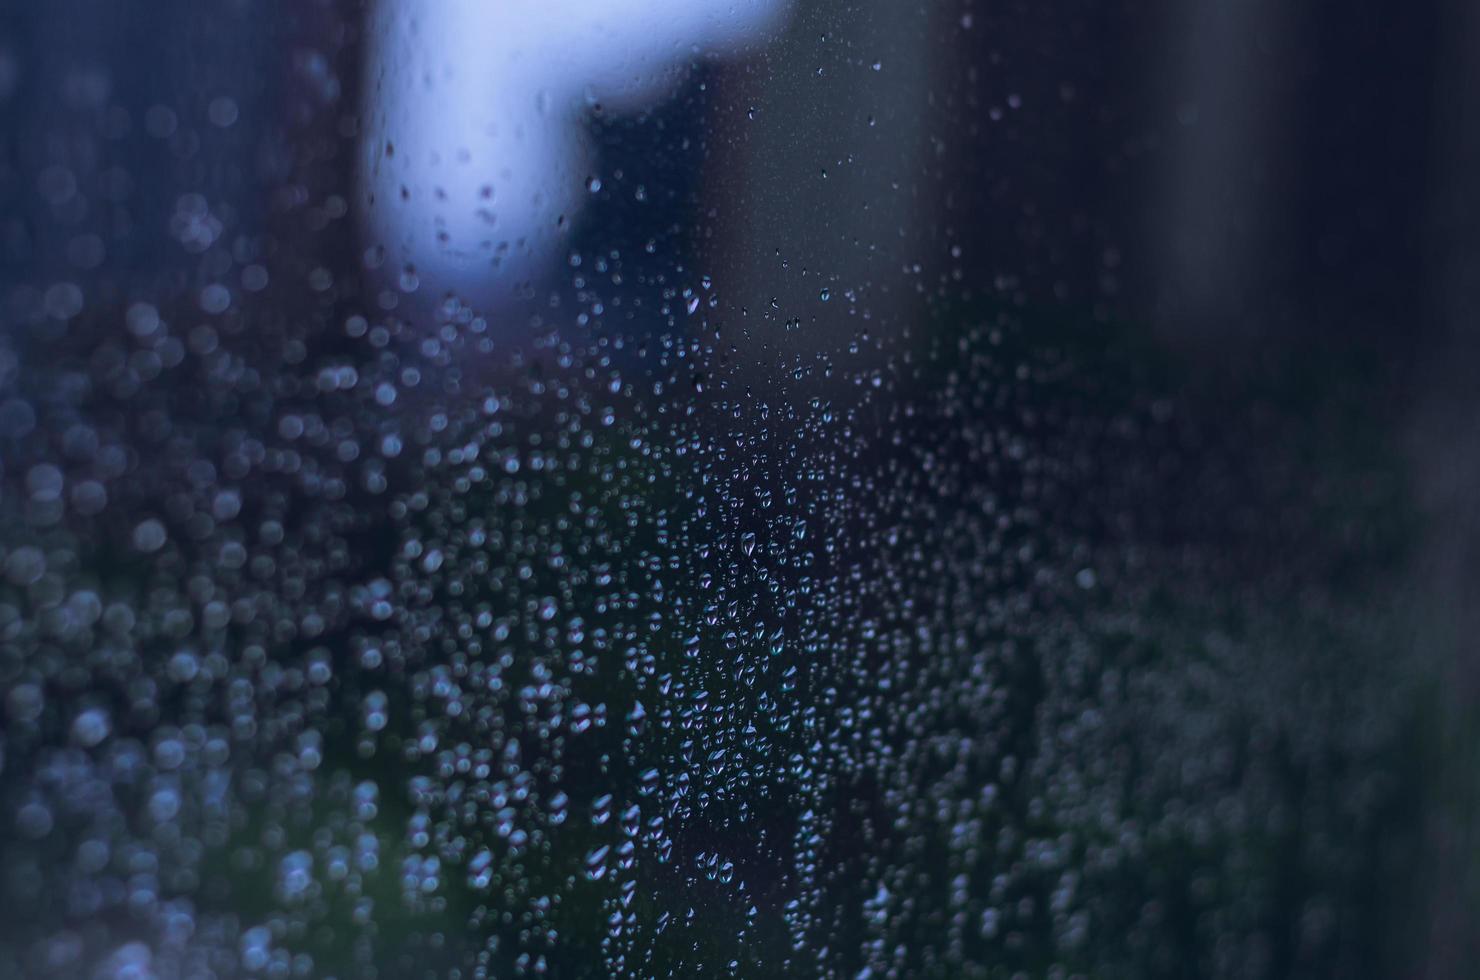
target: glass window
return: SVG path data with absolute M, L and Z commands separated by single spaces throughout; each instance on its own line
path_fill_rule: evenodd
M 1480 18 L 1437 1 L 915 3 L 830 0 L 314 0 L 308 2 L 48 0 L 0 10 L 0 976 L 61 978 L 406 977 L 1468 977 L 1477 949 L 1475 574 L 1480 115 Z

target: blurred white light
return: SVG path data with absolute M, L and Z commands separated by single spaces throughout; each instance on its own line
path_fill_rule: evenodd
M 359 194 L 369 240 L 385 248 L 387 266 L 415 265 L 421 289 L 456 292 L 473 301 L 491 302 L 549 266 L 563 234 L 588 196 L 594 156 L 585 119 L 598 102 L 608 111 L 635 111 L 667 95 L 696 55 L 734 52 L 774 30 L 789 0 L 439 0 L 429 3 L 381 0 L 372 19 Z

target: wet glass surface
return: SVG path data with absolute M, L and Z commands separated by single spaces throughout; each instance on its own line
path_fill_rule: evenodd
M 855 4 L 829 0 L 292 3 L 60 0 L 0 8 L 0 722 L 0 975 L 28 977 L 1466 977 L 1476 952 L 1474 587 L 1476 182 L 1479 18 L 1437 3 Z

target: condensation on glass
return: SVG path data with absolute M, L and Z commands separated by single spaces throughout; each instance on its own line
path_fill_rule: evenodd
M 1465 552 L 1420 534 L 1423 520 L 1465 513 L 1452 420 L 1474 405 L 1434 362 L 1457 359 L 1438 325 L 1409 347 L 1396 331 L 1430 283 L 1407 246 L 1426 207 L 1464 215 L 1466 126 L 1456 119 L 1431 140 L 1406 111 L 1469 63 L 1379 0 L 1328 38 L 1306 14 L 1272 5 L 848 3 L 838 0 L 464 0 L 295 3 L 58 0 L 0 13 L 0 900 L 0 975 L 31 977 L 1309 977 L 1387 975 L 1418 932 L 1399 896 L 1449 895 L 1463 845 L 1423 829 L 1467 811 L 1434 795 L 1470 730 L 1444 713 Z M 1430 305 L 1435 324 L 1463 321 L 1465 268 L 1453 249 Z M 1464 929 L 1438 915 L 1431 975 L 1463 976 Z M 1394 126 L 1391 154 L 1366 156 L 1347 92 Z M 1364 52 L 1379 46 L 1430 71 L 1371 70 Z

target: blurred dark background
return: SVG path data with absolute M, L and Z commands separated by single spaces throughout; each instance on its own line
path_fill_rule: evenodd
M 1073 434 L 1064 441 L 1096 457 L 1040 510 L 1121 564 L 1121 600 L 1145 619 L 1143 661 L 1179 677 L 1178 644 L 1212 648 L 1221 629 L 1257 650 L 1216 691 L 1277 705 L 1273 791 L 1235 780 L 1238 805 L 1310 807 L 1308 822 L 1263 839 L 1167 850 L 1123 877 L 1096 878 L 1106 922 L 1180 895 L 1073 954 L 1091 976 L 1101 942 L 1113 975 L 1467 977 L 1480 954 L 1480 667 L 1474 655 L 1480 514 L 1480 7 L 1443 0 L 942 3 L 927 6 L 798 0 L 781 35 L 752 53 L 695 61 L 677 95 L 640 113 L 591 115 L 602 179 L 547 269 L 483 309 L 500 356 L 440 362 L 437 384 L 527 386 L 531 363 L 560 377 L 561 345 L 602 340 L 601 361 L 711 407 L 739 390 L 778 407 L 768 423 L 734 423 L 781 500 L 791 479 L 783 451 L 826 440 L 794 421 L 821 398 L 841 412 L 873 396 L 854 378 L 888 376 L 876 439 L 835 472 L 865 480 L 919 463 L 886 434 L 907 433 L 969 487 L 941 505 L 940 527 L 975 505 L 969 484 L 991 482 L 950 426 L 990 406 L 968 383 L 962 410 L 942 402 L 983 323 L 999 325 L 1044 388 L 1012 405 L 1034 420 L 1125 411 L 1153 435 L 1122 450 Z M 220 336 L 245 349 L 297 342 L 294 364 L 349 355 L 342 324 L 355 315 L 400 321 L 388 349 L 412 358 L 448 306 L 429 273 L 418 294 L 376 257 L 354 206 L 368 59 L 363 5 L 318 0 L 266 10 L 244 2 L 56 3 L 0 6 L 0 300 L 10 385 L 63 349 L 80 365 L 135 300 L 220 316 Z M 886 830 L 885 787 L 859 787 L 880 812 L 831 832 L 839 906 L 872 898 L 851 853 L 914 854 Z M 889 516 L 948 553 L 910 502 L 930 493 L 905 481 L 840 535 L 836 566 L 889 567 L 869 516 Z M 1152 707 L 1122 705 L 1126 753 L 1217 754 L 1218 736 L 1162 733 Z M 1009 726 L 1025 757 L 1052 709 L 1050 669 L 1004 668 L 1024 693 Z M 28 731 L 7 708 L 6 818 L 20 805 L 47 737 Z M 6 499 L 26 477 L 31 431 L 4 411 Z M 1269 940 L 1256 964 L 1218 936 L 1243 932 L 1240 881 Z M 1195 886 L 1208 851 L 1226 862 L 1217 912 L 1198 917 Z M 353 538 L 366 568 L 392 565 L 399 539 L 372 527 Z M 708 387 L 649 352 L 704 342 Z M 1369 763 L 1386 801 L 1348 822 L 1346 796 Z M 695 818 L 685 854 L 744 837 L 728 823 Z M 760 794 L 758 826 L 794 834 L 800 808 Z M 1048 970 L 1027 925 L 1006 959 L 1025 976 Z M 930 948 L 944 921 L 920 912 L 900 942 Z M 649 961 L 685 976 L 691 951 L 674 939 Z M 1227 742 L 1247 735 L 1241 707 L 1210 711 Z M 33 669 L 19 639 L 4 660 L 7 689 Z M 46 913 L 5 935 L 21 964 L 28 934 L 52 927 Z M 863 946 L 869 926 L 833 924 L 837 946 Z M 1047 622 L 1111 615 L 1045 602 Z M 1146 814 L 1164 815 L 1155 765 L 1148 762 Z M 538 431 L 557 411 L 532 396 L 523 421 Z M 933 584 L 939 570 L 899 559 L 904 580 Z M 1054 388 L 1060 363 L 1078 363 L 1085 387 Z M 714 937 L 730 926 L 720 902 L 699 910 Z M 812 581 L 793 564 L 775 573 L 786 593 Z M 763 925 L 756 948 L 783 950 L 786 934 Z M 700 412 L 710 435 L 728 434 L 729 414 Z M 568 950 L 559 976 L 598 971 Z M 929 957 L 896 975 L 948 975 Z M 410 939 L 390 976 L 427 952 Z M 713 476 L 740 484 L 742 463 L 728 459 Z M 445 916 L 486 912 L 465 894 Z M 222 310 L 206 291 L 223 282 L 235 298 Z M 46 868 L 22 886 L 58 891 Z M 766 528 L 757 511 L 731 530 Z M 388 916 L 386 937 L 415 930 Z M 660 874 L 643 891 L 682 886 Z M 6 853 L 25 846 L 7 823 Z

